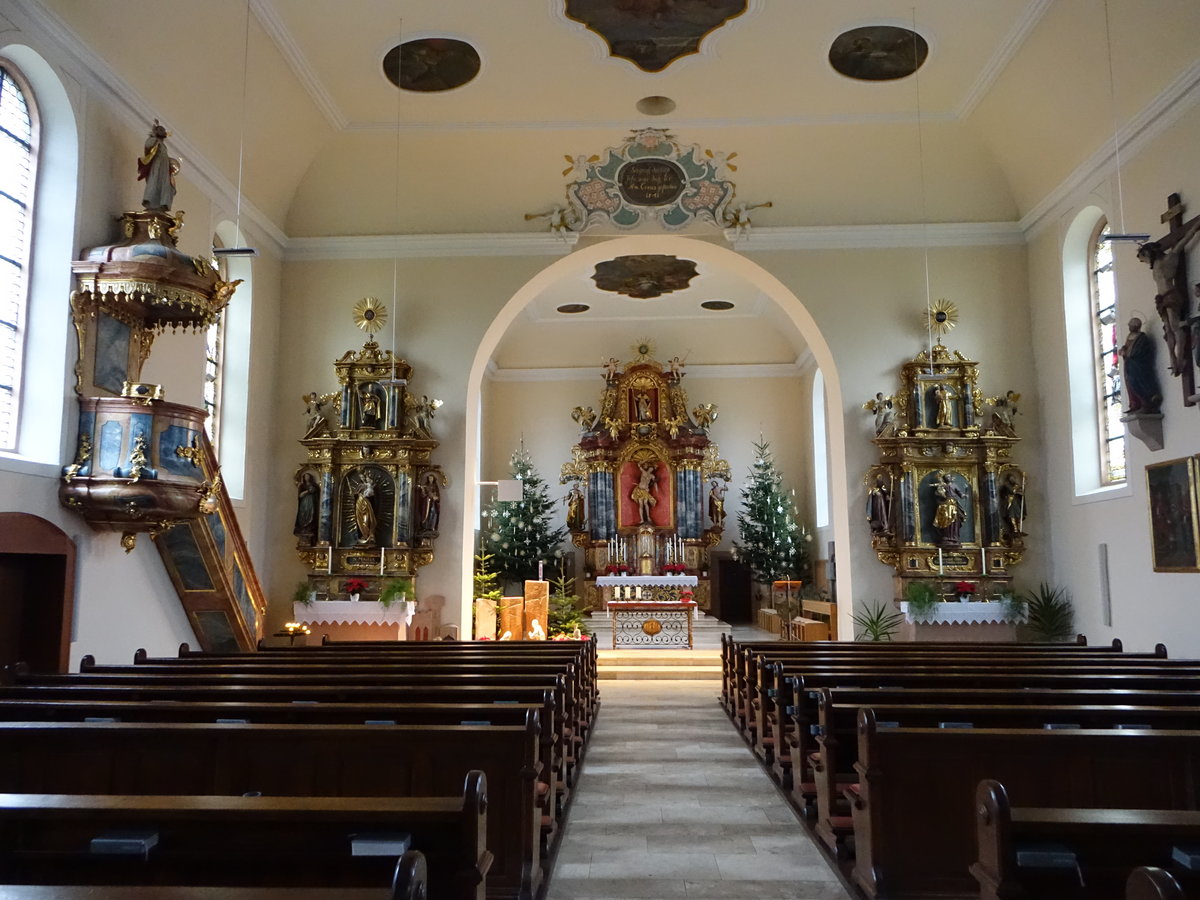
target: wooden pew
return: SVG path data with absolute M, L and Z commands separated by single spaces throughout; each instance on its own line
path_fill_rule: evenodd
M 430 883 L 436 896 L 482 900 L 491 856 L 486 847 L 486 782 L 481 772 L 469 773 L 463 797 L 393 798 L 302 798 L 0 794 L 0 880 L 8 884 L 144 885 L 361 888 L 391 884 L 390 897 L 425 897 Z M 398 832 L 408 833 L 413 843 L 426 849 L 388 856 L 385 846 L 366 846 L 374 835 L 384 839 Z M 92 841 L 119 838 L 123 853 L 98 853 Z M 434 876 L 429 882 L 427 859 Z M 384 890 L 372 894 L 382 900 Z
M 1186 891 L 1170 873 L 1158 867 L 1139 867 L 1132 872 L 1126 884 L 1125 900 L 1197 900 L 1200 896 L 1200 891 Z
M 1054 727 L 1103 728 L 1143 728 L 1200 731 L 1200 695 L 1193 696 L 1191 706 L 1147 706 L 1055 703 L 1052 691 L 1044 704 L 925 704 L 910 696 L 911 702 L 873 702 L 871 707 L 878 726 L 914 728 L 971 727 L 990 729 L 1045 729 Z M 841 812 L 842 790 L 855 780 L 853 765 L 857 760 L 857 736 L 859 703 L 839 701 L 830 689 L 821 689 L 818 731 L 814 741 L 820 750 L 808 757 L 812 765 L 816 796 L 815 833 L 836 856 L 844 851 L 842 840 L 853 830 L 848 810 Z M 897 690 L 891 695 L 896 698 L 906 692 Z
M 822 687 L 872 687 L 883 686 L 916 688 L 997 688 L 1013 690 L 1039 688 L 1070 688 L 1100 690 L 1135 690 L 1148 689 L 1190 691 L 1200 682 L 1200 667 L 1179 668 L 1168 671 L 1127 669 L 1107 669 L 1100 666 L 1052 667 L 1029 663 L 1023 667 L 1014 660 L 1006 659 L 1003 666 L 995 664 L 961 665 L 950 662 L 941 665 L 928 662 L 903 668 L 876 668 L 833 667 L 820 670 L 806 670 L 803 676 L 783 676 L 781 685 L 761 698 L 756 714 L 760 724 L 754 744 L 760 759 L 766 757 L 768 747 L 773 752 L 776 739 L 774 724 L 794 713 L 810 721 L 816 721 L 816 691 Z
M 573 785 L 584 748 L 580 709 L 574 701 L 573 686 L 561 673 L 530 674 L 515 670 L 496 673 L 464 674 L 461 670 L 432 672 L 427 669 L 381 672 L 296 674 L 282 675 L 199 672 L 195 673 L 167 673 L 150 678 L 138 667 L 128 666 L 115 673 L 91 672 L 69 675 L 31 674 L 17 665 L 10 675 L 14 684 L 21 687 L 53 689 L 87 690 L 95 688 L 124 686 L 135 692 L 127 696 L 147 699 L 173 692 L 182 699 L 186 690 L 218 687 L 225 691 L 237 690 L 245 698 L 306 701 L 358 702 L 385 696 L 394 689 L 407 690 L 445 688 L 464 692 L 460 700 L 471 696 L 496 700 L 511 698 L 514 688 L 553 689 L 555 696 L 555 716 L 563 741 L 563 781 Z
M 867 897 L 898 900 L 938 893 L 967 897 L 978 893 L 968 868 L 975 859 L 974 833 L 971 827 L 976 784 L 986 777 L 1004 782 L 1015 803 L 1052 806 L 1194 809 L 1200 766 L 1200 732 L 1180 731 L 928 729 L 879 729 L 871 709 L 859 711 L 858 785 L 846 790 L 854 822 L 855 860 L 851 878 Z
M 542 879 L 535 783 L 540 769 L 536 715 L 531 713 L 524 727 L 490 726 L 241 725 L 161 723 L 0 723 L 0 791 L 19 793 L 219 795 L 236 796 L 255 791 L 267 797 L 402 797 L 457 792 L 467 771 L 478 768 L 486 774 L 488 790 L 487 848 L 495 855 L 487 885 L 487 896 L 533 900 Z
M 1197 874 L 1181 868 L 1172 859 L 1174 848 L 1193 846 L 1200 838 L 1200 811 L 1114 808 L 1082 808 L 1012 807 L 1005 789 L 999 781 L 984 779 L 975 793 L 978 857 L 969 870 L 979 884 L 979 900 L 1002 900 L 1016 896 L 1032 900 L 1057 900 L 1082 886 L 1088 898 L 1120 900 L 1124 895 L 1134 869 L 1142 865 L 1171 870 L 1193 886 L 1197 886 Z
M 0 699 L 0 721 L 57 722 L 97 721 L 227 723 L 414 725 L 523 725 L 530 711 L 536 712 L 542 725 L 539 756 L 545 763 L 538 787 L 545 856 L 555 841 L 571 794 L 561 780 L 561 750 L 555 733 L 553 694 L 546 690 L 542 704 L 514 703 L 320 703 L 169 700 L 122 700 L 119 688 L 110 699 L 76 699 L 69 695 L 61 699 Z M 545 760 L 558 760 L 554 769 Z

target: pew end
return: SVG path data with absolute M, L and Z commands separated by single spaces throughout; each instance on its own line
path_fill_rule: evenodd
M 1125 900 L 1190 900 L 1196 895 L 1186 893 L 1174 876 L 1162 868 L 1145 866 L 1132 871 L 1126 883 Z

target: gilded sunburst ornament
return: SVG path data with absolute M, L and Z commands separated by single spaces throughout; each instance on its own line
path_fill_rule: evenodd
M 927 326 L 931 332 L 940 336 L 949 333 L 957 325 L 958 311 L 956 304 L 943 298 L 939 298 L 930 304 L 927 311 Z
M 642 362 L 653 358 L 656 352 L 656 344 L 652 339 L 644 338 L 636 342 L 632 348 L 636 358 L 635 362 Z
M 353 309 L 353 317 L 355 326 L 369 334 L 373 334 L 385 325 L 387 318 L 387 308 L 376 297 L 365 297 L 356 303 Z

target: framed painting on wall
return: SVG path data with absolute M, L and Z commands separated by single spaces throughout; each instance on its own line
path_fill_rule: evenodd
M 1183 458 L 1147 466 L 1146 473 L 1152 545 L 1153 569 L 1157 572 L 1200 572 L 1200 530 L 1197 519 L 1197 465 L 1199 461 L 1195 458 Z

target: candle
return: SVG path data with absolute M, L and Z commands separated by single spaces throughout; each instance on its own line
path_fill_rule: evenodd
M 332 573 L 332 563 L 333 549 L 334 548 L 330 547 L 327 553 L 327 575 Z
M 981 565 L 982 573 L 985 577 L 987 573 L 986 548 L 985 547 L 981 547 Z
M 385 549 L 381 547 L 379 575 L 383 576 L 385 572 Z
M 940 546 L 938 551 L 939 571 L 939 576 L 944 575 L 943 558 L 943 552 Z
M 642 590 L 640 585 L 635 588 L 635 599 L 641 600 L 642 595 Z
M 538 580 L 540 581 L 544 580 L 543 577 L 543 561 L 539 559 L 538 570 Z

